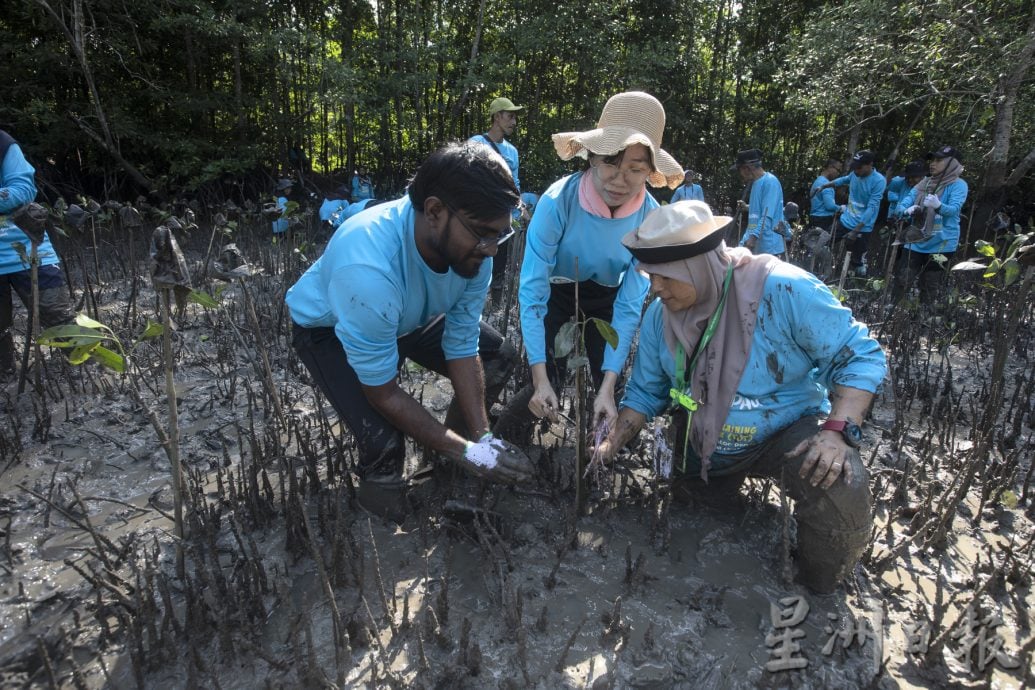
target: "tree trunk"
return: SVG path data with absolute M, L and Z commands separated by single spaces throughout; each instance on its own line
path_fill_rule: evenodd
M 475 35 L 469 60 L 467 74 L 461 96 L 454 104 L 452 110 L 452 115 L 454 119 L 458 117 L 463 110 L 465 106 L 469 96 L 474 77 L 475 64 L 478 57 L 484 17 L 485 12 L 486 0 L 480 0 L 478 16 Z

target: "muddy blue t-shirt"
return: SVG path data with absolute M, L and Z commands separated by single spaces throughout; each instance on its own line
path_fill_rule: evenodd
M 854 171 L 832 181 L 834 186 L 849 186 L 849 201 L 845 210 L 840 217 L 840 223 L 851 231 L 861 224 L 860 233 L 868 233 L 873 230 L 877 217 L 886 186 L 886 181 L 883 175 L 873 171 L 865 177 L 858 177 Z
M 753 336 L 749 358 L 711 461 L 714 469 L 719 472 L 735 459 L 723 457 L 740 453 L 760 443 L 804 415 L 829 413 L 828 392 L 837 384 L 875 393 L 887 370 L 883 350 L 864 325 L 854 319 L 851 311 L 839 303 L 828 287 L 809 273 L 782 261 L 775 266 L 766 281 Z M 664 339 L 662 303 L 658 299 L 649 306 L 643 320 L 633 369 L 622 404 L 650 417 L 663 413 L 671 401 L 669 392 L 676 382 L 675 360 Z
M 444 314 L 445 324 L 442 346 L 447 361 L 478 355 L 480 318 L 491 276 L 492 260 L 487 256 L 475 278 L 465 279 L 450 269 L 441 274 L 430 268 L 418 252 L 414 236 L 414 210 L 408 196 L 395 201 L 380 205 L 343 223 L 331 238 L 324 253 L 287 292 L 286 301 L 294 321 L 302 327 L 333 327 L 359 380 L 370 387 L 384 384 L 395 378 L 399 361 L 397 339 L 409 333 L 427 326 Z

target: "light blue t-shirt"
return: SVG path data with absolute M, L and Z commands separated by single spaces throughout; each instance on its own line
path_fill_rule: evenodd
M 516 186 L 520 192 L 519 163 L 519 155 L 516 147 L 505 139 L 498 142 L 493 142 L 484 134 L 479 134 L 471 137 L 469 141 L 475 141 L 495 149 L 506 162 L 511 172 Z M 514 209 L 511 216 L 516 219 L 520 217 L 520 209 Z
M 324 199 L 319 210 L 319 216 L 321 221 L 330 223 L 336 226 L 341 220 L 340 214 L 349 204 L 348 200 L 340 199 Z
M 803 416 L 830 413 L 829 392 L 837 384 L 875 393 L 886 373 L 886 356 L 865 325 L 855 320 L 850 310 L 839 303 L 828 287 L 810 274 L 790 264 L 778 262 L 766 280 L 748 359 L 711 462 L 714 470 L 720 472 L 734 460 L 723 458 L 752 448 Z M 635 362 L 622 404 L 651 418 L 665 411 L 671 401 L 669 392 L 676 382 L 675 360 L 664 339 L 663 304 L 658 299 L 648 307 L 641 326 Z M 694 398 L 704 399 L 697 390 Z
M 777 230 L 777 225 L 784 220 L 783 212 L 784 204 L 781 183 L 772 173 L 764 172 L 762 176 L 752 183 L 748 211 L 749 215 L 748 224 L 740 244 L 744 247 L 749 236 L 757 238 L 754 254 L 765 253 L 775 255 L 782 254 L 785 250 L 784 240 Z
M 277 234 L 281 234 L 287 231 L 289 224 L 289 219 L 285 217 L 281 217 L 271 222 L 272 233 Z M 288 199 L 285 197 L 278 197 L 276 203 L 277 208 L 282 214 L 286 209 Z
M 372 183 L 369 177 L 362 177 L 358 174 L 355 174 L 352 179 L 351 184 L 352 201 L 355 202 L 372 198 L 374 196 Z
M 578 189 L 583 172 L 557 180 L 541 197 L 527 231 L 526 246 L 520 277 L 519 297 L 522 334 L 529 365 L 544 363 L 546 359 L 545 324 L 551 282 L 593 281 L 603 286 L 618 287 L 611 324 L 619 336 L 618 348 L 605 347 L 602 369 L 618 373 L 622 371 L 638 326 L 644 300 L 649 288 L 649 280 L 634 268 L 635 259 L 621 243 L 621 237 L 640 226 L 648 212 L 659 206 L 652 196 L 645 194 L 641 209 L 629 216 L 618 219 L 598 217 L 583 209 L 578 199 Z
M 958 179 L 944 188 L 938 195 L 942 203 L 935 213 L 934 220 L 933 233 L 930 238 L 922 242 L 906 244 L 906 248 L 915 252 L 931 254 L 956 251 L 959 244 L 961 211 L 969 192 L 968 184 L 963 179 Z M 915 188 L 911 188 L 900 201 L 897 211 L 901 215 L 912 205 L 922 206 L 923 199 L 916 200 Z
M 380 205 L 343 223 L 331 238 L 323 254 L 287 292 L 286 301 L 293 320 L 302 327 L 333 327 L 359 380 L 367 386 L 382 385 L 396 378 L 399 361 L 396 339 L 429 325 L 444 313 L 445 325 L 442 346 L 446 360 L 477 356 L 481 316 L 491 276 L 492 260 L 486 257 L 476 277 L 466 280 L 450 269 L 440 274 L 429 267 L 418 251 L 414 236 L 415 213 L 408 196 Z
M 703 190 L 700 184 L 692 184 L 688 185 L 684 184 L 677 188 L 670 199 L 670 203 L 675 203 L 684 200 L 694 200 L 705 201 Z
M 838 208 L 835 198 L 835 192 L 831 187 L 817 192 L 811 197 L 810 218 L 821 218 L 832 217 L 836 212 Z M 820 174 L 812 184 L 810 192 L 830 182 L 831 180 Z
M 846 211 L 841 214 L 840 223 L 850 230 L 854 230 L 861 222 L 860 233 L 868 233 L 872 231 L 877 217 L 886 186 L 885 177 L 874 170 L 865 177 L 858 177 L 854 171 L 833 181 L 834 186 L 849 185 L 849 200 Z
M 30 266 L 23 262 L 14 246 L 20 242 L 27 257 L 31 253 L 31 243 L 27 235 L 7 218 L 8 214 L 35 199 L 37 192 L 34 180 L 34 169 L 25 158 L 18 144 L 13 143 L 9 147 L 0 167 L 0 274 L 9 274 L 29 270 Z M 48 235 L 44 232 L 44 240 L 38 247 L 38 254 L 40 265 L 57 265 L 59 261 Z

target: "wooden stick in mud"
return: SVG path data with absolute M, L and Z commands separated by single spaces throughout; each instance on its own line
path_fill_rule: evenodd
M 174 504 L 174 525 L 177 538 L 176 551 L 176 565 L 178 578 L 184 579 L 185 571 L 183 543 L 184 535 L 182 496 L 182 470 L 179 453 L 178 415 L 173 370 L 173 357 L 171 339 L 172 325 L 170 311 L 171 288 L 161 288 L 161 295 L 163 330 L 163 356 L 169 419 L 167 452 L 172 468 L 172 480 Z

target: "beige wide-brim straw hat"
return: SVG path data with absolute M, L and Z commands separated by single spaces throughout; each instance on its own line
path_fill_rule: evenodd
M 660 147 L 665 124 L 665 112 L 661 103 L 653 96 L 644 92 L 624 92 L 611 97 L 607 102 L 595 129 L 581 132 L 567 132 L 552 134 L 552 141 L 561 160 L 569 160 L 576 156 L 587 158 L 589 153 L 611 157 L 633 144 L 641 144 L 650 149 L 655 170 L 651 174 L 648 180 L 651 186 L 677 188 L 684 180 L 684 171 L 671 155 Z
M 666 205 L 652 210 L 646 217 L 640 227 L 626 234 L 622 239 L 622 243 L 638 261 L 644 264 L 656 264 L 690 258 L 715 249 L 720 245 L 733 219 L 725 216 L 713 216 L 707 203 L 695 200 L 688 200 Z

